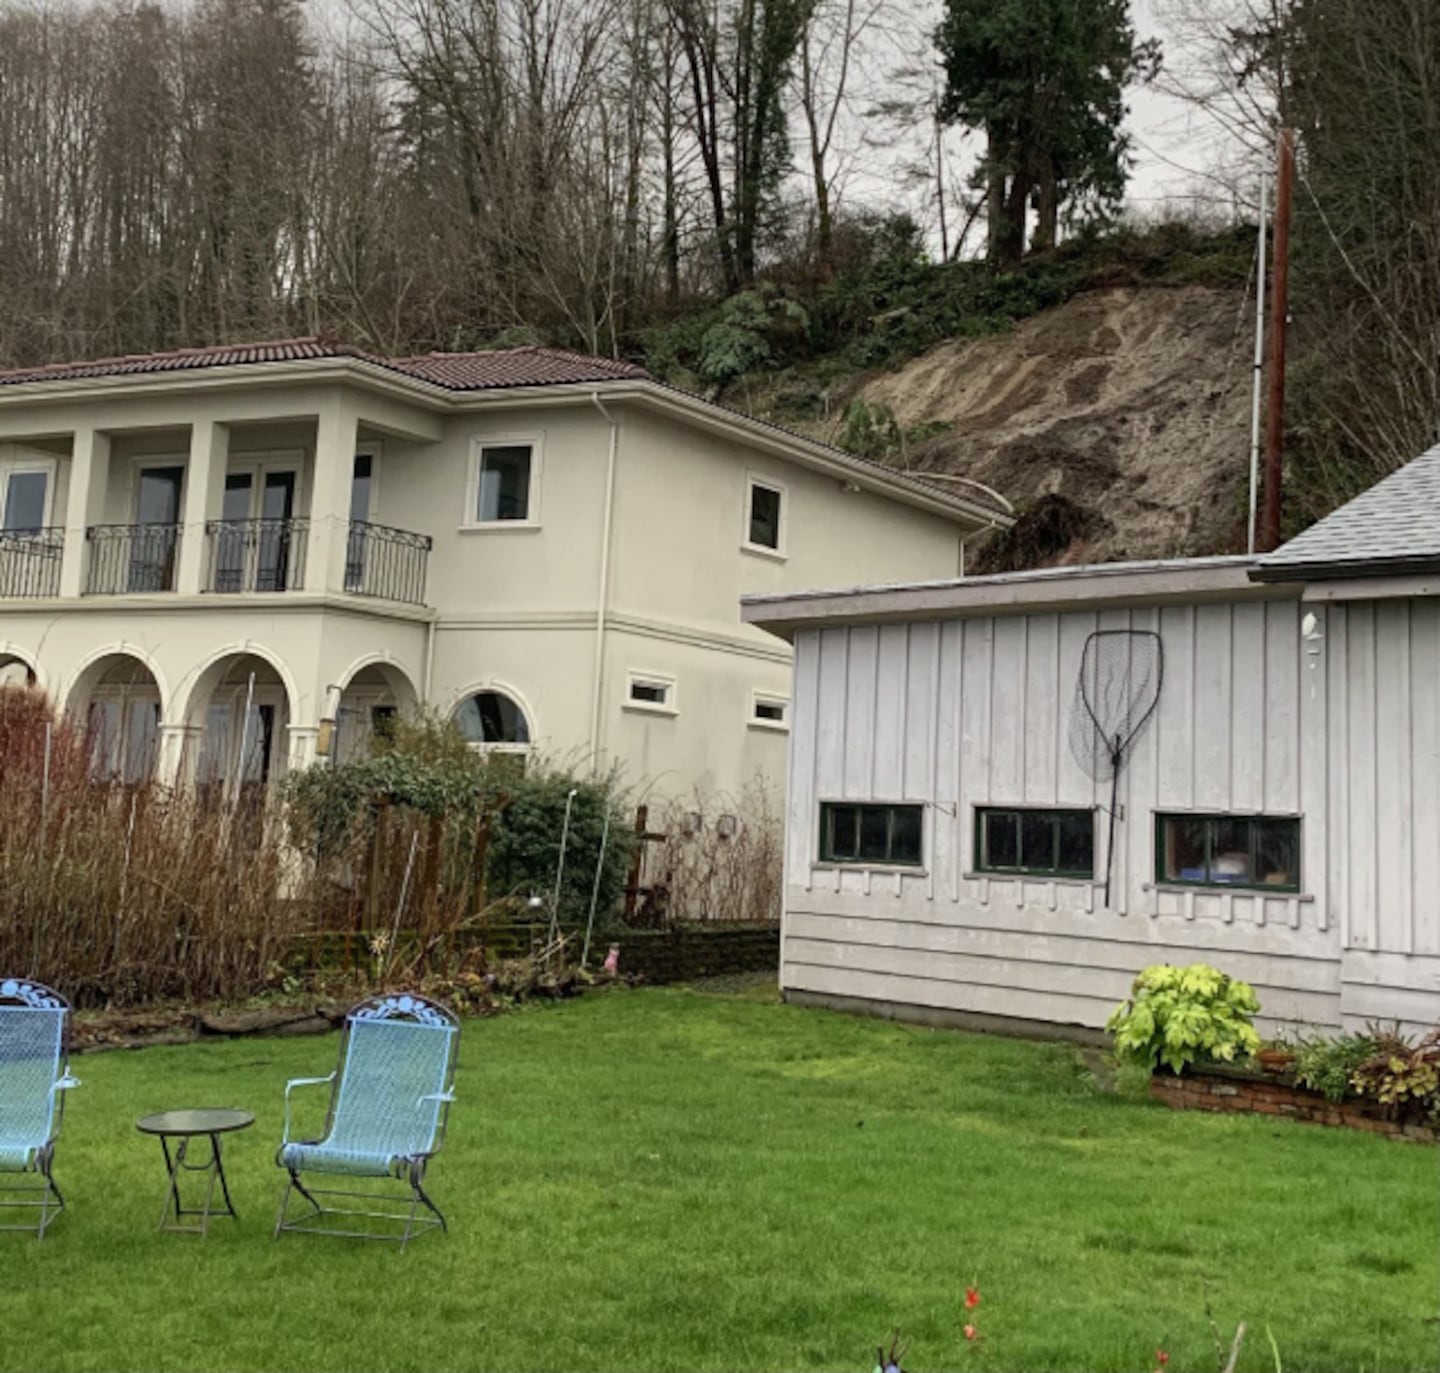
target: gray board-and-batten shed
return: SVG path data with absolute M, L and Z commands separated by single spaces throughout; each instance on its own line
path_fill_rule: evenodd
M 1433 449 L 1271 554 L 1062 568 L 940 582 L 746 598 L 742 617 L 795 644 L 781 964 L 782 990 L 793 1000 L 913 1018 L 1017 1026 L 1029 1021 L 1098 1029 L 1144 965 L 1204 961 L 1256 985 L 1263 1026 L 1357 1027 L 1375 1019 L 1428 1028 L 1440 1020 L 1440 448 Z M 1109 852 L 1111 787 L 1072 742 L 1086 640 L 1108 629 L 1158 634 L 1164 671 L 1156 702 L 1119 769 L 1113 856 Z

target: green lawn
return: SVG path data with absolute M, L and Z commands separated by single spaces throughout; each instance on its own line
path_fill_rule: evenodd
M 1437 1284 L 1440 1231 L 1436 1150 L 1273 1120 L 1177 1113 L 1098 1094 L 1069 1049 L 859 1020 L 743 998 L 672 989 L 610 994 L 465 1026 L 451 1138 L 430 1176 L 452 1233 L 424 1236 L 409 1248 L 269 1233 L 282 1175 L 274 1165 L 284 1079 L 330 1069 L 335 1039 L 241 1041 L 80 1057 L 56 1170 L 71 1205 L 44 1241 L 0 1234 L 0 1367 L 19 1369 L 869 1369 L 877 1342 L 897 1324 L 911 1337 L 909 1369 L 1148 1370 L 1163 1344 L 1173 1373 L 1217 1367 L 1205 1296 L 1222 1326 L 1250 1323 L 1242 1368 L 1273 1369 L 1268 1326 L 1288 1370 L 1396 1370 L 1440 1367 Z M 163 1182 L 159 1146 L 132 1130 L 135 1116 L 168 1106 L 209 1104 L 252 1108 L 258 1125 L 234 1139 L 228 1159 L 240 1222 L 216 1221 L 209 1239 L 154 1233 Z M 960 1332 L 962 1286 L 978 1281 L 983 1346 L 967 1346 Z

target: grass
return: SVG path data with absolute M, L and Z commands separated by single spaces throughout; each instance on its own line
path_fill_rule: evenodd
M 603 995 L 465 1026 L 452 1135 L 430 1176 L 453 1232 L 423 1237 L 409 1249 L 291 1235 L 272 1241 L 283 1079 L 329 1071 L 334 1039 L 235 1041 L 82 1057 L 56 1167 L 71 1206 L 44 1241 L 0 1234 L 0 1367 L 21 1369 L 865 1369 L 894 1324 L 911 1336 L 910 1368 L 1147 1370 L 1163 1345 L 1173 1373 L 1217 1367 L 1206 1296 L 1221 1327 L 1250 1323 L 1241 1368 L 1273 1369 L 1267 1326 L 1288 1369 L 1428 1370 L 1437 1367 L 1437 1159 L 1432 1149 L 1260 1118 L 1202 1116 L 1100 1095 L 1070 1049 L 864 1021 L 779 1005 L 770 999 L 673 989 Z M 258 1117 L 226 1155 L 240 1222 L 216 1221 L 208 1239 L 154 1233 L 164 1181 L 158 1147 L 132 1130 L 135 1117 L 158 1108 L 203 1104 L 244 1106 Z M 983 1346 L 967 1346 L 960 1332 L 963 1284 L 979 1283 Z

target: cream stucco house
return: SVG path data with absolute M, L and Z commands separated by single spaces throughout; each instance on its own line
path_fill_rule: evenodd
M 94 731 L 97 767 L 123 777 L 195 778 L 210 784 L 269 779 L 312 761 L 331 733 L 342 757 L 388 713 L 422 701 L 453 715 L 476 744 L 610 763 L 666 792 L 737 789 L 756 772 L 783 777 L 791 649 L 738 618 L 739 596 L 817 585 L 954 576 L 968 535 L 1008 520 L 993 503 L 876 466 L 660 385 L 629 364 L 536 348 L 387 360 L 323 340 L 305 339 L 68 364 L 0 375 L 0 676 L 35 682 Z

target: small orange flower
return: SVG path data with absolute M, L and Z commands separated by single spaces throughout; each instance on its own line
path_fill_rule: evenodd
M 974 1309 L 980 1302 L 981 1298 L 977 1288 L 968 1285 L 965 1291 L 964 1305 L 967 1310 Z
M 977 1328 L 972 1324 L 966 1324 L 963 1328 L 964 1337 L 969 1341 L 973 1341 L 977 1336 Z
M 1157 1349 L 1155 1357 L 1158 1365 L 1162 1369 L 1167 1366 L 1170 1360 L 1170 1355 L 1162 1349 Z

